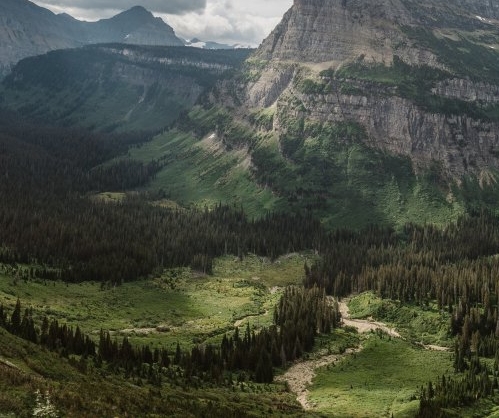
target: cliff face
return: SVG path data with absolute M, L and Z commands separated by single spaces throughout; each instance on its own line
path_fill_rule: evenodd
M 499 148 L 499 124 L 477 120 L 465 115 L 446 116 L 442 114 L 425 112 L 409 100 L 395 96 L 390 97 L 345 95 L 332 93 L 318 97 L 313 95 L 301 95 L 300 108 L 305 111 L 307 119 L 326 123 L 333 123 L 353 121 L 365 127 L 368 135 L 364 140 L 368 146 L 399 155 L 411 157 L 415 171 L 424 170 L 432 161 L 438 161 L 446 173 L 458 180 L 465 172 L 473 172 L 477 174 L 482 170 L 489 167 L 499 167 L 497 152 Z M 292 110 L 288 103 L 278 103 L 278 113 L 285 114 L 291 110 L 299 117 L 300 113 L 297 109 Z M 285 130 L 285 125 L 277 128 Z
M 488 0 L 454 0 L 446 3 L 430 0 L 419 1 L 409 0 L 295 0 L 293 6 L 286 14 L 281 22 L 259 48 L 257 56 L 263 59 L 273 59 L 320 63 L 329 62 L 336 64 L 355 58 L 361 55 L 372 61 L 390 63 L 394 54 L 404 57 L 406 61 L 416 65 L 427 64 L 436 65 L 438 57 L 423 48 L 403 32 L 401 28 L 407 27 L 443 30 L 455 29 L 490 32 L 496 30 L 499 18 L 499 4 Z
M 386 60 L 391 61 L 392 44 L 400 37 L 397 30 L 390 22 L 398 21 L 402 24 L 411 24 L 411 19 L 399 0 L 376 0 L 368 2 L 360 0 L 295 0 L 294 5 L 271 35 L 264 41 L 257 54 L 260 58 L 287 60 L 306 62 L 334 62 L 339 63 L 363 54 L 378 60 Z
M 296 0 L 281 22 L 248 62 L 247 69 L 250 81 L 240 87 L 239 100 L 245 108 L 255 109 L 271 107 L 276 109 L 273 126 L 274 132 L 281 137 L 286 134 L 290 120 L 302 120 L 306 123 L 326 124 L 351 123 L 361 124 L 366 133 L 364 142 L 370 147 L 409 157 L 416 173 L 437 162 L 447 175 L 459 183 L 462 176 L 468 173 L 478 176 L 484 170 L 499 169 L 498 151 L 499 147 L 499 3 L 487 0 L 453 0 L 445 3 L 429 0 Z

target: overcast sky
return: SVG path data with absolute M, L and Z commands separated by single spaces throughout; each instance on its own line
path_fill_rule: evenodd
M 135 5 L 141 5 L 163 19 L 174 28 L 178 36 L 188 39 L 196 37 L 206 41 L 215 41 L 225 43 L 240 43 L 245 45 L 258 46 L 261 42 L 279 22 L 285 12 L 291 7 L 293 0 L 123 0 L 119 1 L 115 0 L 32 0 L 36 4 L 49 9 L 56 13 L 67 13 L 78 19 L 92 21 L 112 16 Z

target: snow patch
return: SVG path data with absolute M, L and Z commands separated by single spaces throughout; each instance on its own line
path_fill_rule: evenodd
M 188 46 L 196 48 L 200 48 L 204 49 L 206 47 L 206 43 L 204 42 L 194 42 L 196 43 L 192 43 L 188 45 Z
M 492 21 L 489 19 L 484 18 L 480 16 L 476 15 L 475 17 L 480 21 L 488 24 L 492 24 Z

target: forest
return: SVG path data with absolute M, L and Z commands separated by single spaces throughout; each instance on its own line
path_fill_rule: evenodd
M 20 270 L 20 279 L 61 280 L 67 282 L 97 281 L 104 285 L 117 285 L 149 277 L 168 268 L 185 266 L 209 276 L 215 258 L 228 254 L 244 259 L 249 253 L 274 259 L 288 253 L 312 250 L 320 257 L 314 263 L 304 265 L 303 286 L 286 288 L 273 313 L 273 324 L 256 332 L 248 327 L 225 334 L 220 345 L 178 346 L 175 353 L 131 345 L 126 337 L 119 341 L 103 329 L 97 340 L 49 317 L 35 325 L 30 308 L 23 309 L 19 299 L 13 312 L 0 306 L 0 325 L 11 333 L 67 357 L 73 355 L 81 357 L 80 368 L 90 361 L 97 367 L 107 364 L 117 373 L 131 379 L 142 379 L 153 385 L 160 385 L 163 379 L 179 379 L 194 387 L 204 381 L 221 386 L 232 384 L 233 375 L 264 383 L 273 382 L 275 368 L 283 368 L 312 350 L 316 336 L 326 334 L 340 325 L 341 319 L 335 299 L 371 290 L 380 297 L 423 307 L 435 300 L 440 310 L 451 313 L 448 332 L 455 340 L 453 353 L 455 376 L 446 376 L 420 389 L 419 417 L 445 416 L 445 409 L 469 404 L 498 393 L 499 357 L 499 216 L 486 210 L 477 210 L 442 229 L 431 225 L 408 224 L 400 230 L 373 225 L 361 230 L 327 230 L 308 211 L 292 214 L 270 213 L 259 219 L 249 219 L 242 208 L 219 204 L 213 208 L 169 208 L 156 204 L 165 196 L 140 191 L 140 187 L 153 177 L 163 162 L 157 161 L 146 164 L 129 159 L 113 160 L 126 153 L 129 146 L 138 146 L 149 138 L 148 134 L 131 133 L 119 136 L 58 128 L 34 126 L 7 112 L 1 112 L 0 153 L 0 262 L 8 266 L 29 265 L 29 269 Z M 139 189 L 116 202 L 107 202 L 94 198 L 98 192 Z

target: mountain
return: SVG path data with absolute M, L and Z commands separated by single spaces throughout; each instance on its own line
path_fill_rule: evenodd
M 437 161 L 446 173 L 456 180 L 466 173 L 480 174 L 482 170 L 499 167 L 496 154 L 499 114 L 499 7 L 487 1 L 453 1 L 443 4 L 432 1 L 417 2 L 410 0 L 343 1 L 295 0 L 293 7 L 256 53 L 253 59 L 265 62 L 265 68 L 257 74 L 258 80 L 246 86 L 244 101 L 248 107 L 267 107 L 275 103 L 282 117 L 275 120 L 278 126 L 285 116 L 296 115 L 297 108 L 288 106 L 290 95 L 303 107 L 300 117 L 318 123 L 357 122 L 366 132 L 366 142 L 375 148 L 410 157 L 415 167 L 428 166 L 431 161 Z
M 235 44 L 229 45 L 211 41 L 203 41 L 197 38 L 193 38 L 193 39 L 185 41 L 185 46 L 195 47 L 205 49 L 230 49 L 249 48 L 249 46 L 244 46 L 239 44 Z
M 130 44 L 165 46 L 183 46 L 183 42 L 176 36 L 173 29 L 160 18 L 155 18 L 152 13 L 140 6 L 135 6 L 129 10 L 121 13 L 109 19 L 104 19 L 94 23 L 87 23 L 88 33 L 88 37 L 85 43 L 103 43 L 116 42 Z
M 25 0 L 3 0 L 0 4 L 0 74 L 6 72 L 12 64 L 27 56 L 40 54 L 52 49 L 67 48 L 82 45 L 77 41 L 83 37 L 83 32 L 78 22 L 71 20 L 68 15 L 58 17 L 50 11 Z
M 120 42 L 130 44 L 180 46 L 184 43 L 175 36 L 173 29 L 160 19 L 155 17 L 142 7 L 137 6 L 110 19 L 104 19 L 97 22 L 85 22 L 79 21 L 66 14 L 57 15 L 48 10 L 38 6 L 27 0 L 3 0 L 0 4 L 0 75 L 7 73 L 13 64 L 25 57 L 41 54 L 51 50 L 76 47 L 94 43 Z
M 100 44 L 74 49 L 52 51 L 44 55 L 27 58 L 18 63 L 0 85 L 0 105 L 40 121 L 67 126 L 80 126 L 91 129 L 109 131 L 139 130 L 156 131 L 169 125 L 184 111 L 188 111 L 205 91 L 213 87 L 218 80 L 239 66 L 249 54 L 249 50 L 213 51 L 182 47 L 166 47 L 114 44 Z
M 177 109 L 174 102 L 189 85 L 181 82 L 166 111 L 160 107 L 170 94 L 161 89 L 147 105 L 141 99 L 148 88 L 140 87 L 130 97 L 123 86 L 109 96 L 113 78 L 127 79 L 128 87 L 150 58 L 126 63 L 125 77 L 120 71 L 123 62 L 106 67 L 81 66 L 87 71 L 82 85 L 73 87 L 71 79 L 79 79 L 80 64 L 63 67 L 64 54 L 37 68 L 42 61 L 22 62 L 2 86 L 3 104 L 27 114 L 67 124 L 78 124 L 106 130 L 167 126 L 180 114 L 176 127 L 138 150 L 129 151 L 133 157 L 147 162 L 153 156 L 168 161 L 148 187 L 153 190 L 164 190 L 173 200 L 206 204 L 238 201 L 251 215 L 262 215 L 269 211 L 310 211 L 330 227 L 343 226 L 360 227 L 374 223 L 402 226 L 407 222 L 432 222 L 444 224 L 484 205 L 496 211 L 499 201 L 499 10 L 493 1 L 452 0 L 444 4 L 431 0 L 296 0 L 274 31 L 242 65 L 229 65 L 223 76 L 199 99 L 186 101 Z M 111 56 L 124 60 L 129 48 Z M 158 54 L 157 68 L 168 57 Z M 127 115 L 141 109 L 136 119 Z M 86 85 L 101 86 L 92 91 Z M 187 110 L 196 101 L 195 109 Z
M 192 146 L 198 141 L 205 145 L 204 152 L 183 163 L 184 174 L 193 163 L 211 158 L 211 167 L 219 164 L 208 181 L 192 172 L 191 191 L 162 181 L 181 168 L 178 161 L 164 171 L 151 186 L 173 191 L 172 197 L 182 200 L 199 199 L 198 190 L 210 189 L 213 194 L 229 201 L 235 194 L 242 204 L 267 209 L 312 211 L 330 226 L 360 226 L 372 223 L 381 223 L 400 226 L 409 221 L 445 223 L 463 213 L 485 204 L 496 210 L 499 199 L 497 183 L 499 177 L 499 9 L 494 2 L 482 0 L 454 0 L 444 3 L 431 0 L 296 0 L 281 22 L 253 55 L 249 57 L 240 73 L 230 80 L 224 80 L 212 93 L 209 117 L 200 117 L 207 108 L 195 110 L 186 125 L 200 126 L 205 136 L 192 137 L 184 146 Z M 237 169 L 227 165 L 230 154 Z

